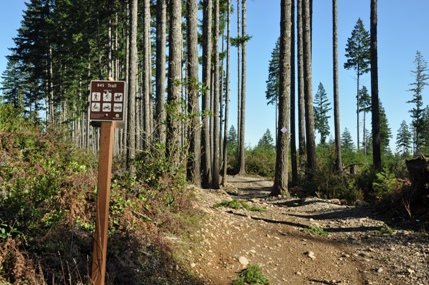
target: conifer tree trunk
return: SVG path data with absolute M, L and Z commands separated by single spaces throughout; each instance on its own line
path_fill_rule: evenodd
M 182 50 L 182 33 L 181 29 L 182 21 L 181 16 L 182 8 L 182 4 L 181 0 L 170 0 L 169 7 L 170 23 L 169 28 L 170 32 L 169 41 L 169 57 L 168 80 L 168 100 L 169 110 L 167 114 L 167 153 L 173 167 L 178 167 L 180 163 L 180 145 L 181 125 L 179 119 L 181 108 L 180 109 L 181 93 L 181 83 L 180 85 L 182 74 L 181 70 Z
M 126 164 L 131 177 L 134 177 L 135 167 L 131 164 L 135 157 L 136 145 L 135 129 L 136 131 L 136 98 L 137 88 L 138 72 L 137 67 L 138 63 L 137 48 L 137 30 L 138 0 L 131 0 L 131 13 L 130 30 L 129 37 L 130 35 L 129 66 L 129 76 L 128 99 L 128 106 L 127 139 L 127 155 Z
M 291 2 L 291 10 L 290 14 L 291 20 L 291 29 L 290 58 L 290 66 L 291 64 L 290 75 L 291 79 L 290 80 L 290 139 L 291 157 L 292 179 L 292 184 L 295 185 L 298 183 L 298 169 L 297 160 L 296 137 L 296 103 L 295 105 L 296 99 L 295 87 L 296 85 L 295 62 L 296 51 L 295 44 L 295 7 L 295 1 L 293 0 Z M 276 142 L 277 140 L 278 131 L 276 131 Z
M 211 45 L 212 37 L 211 29 L 212 19 L 212 0 L 204 0 L 203 5 L 203 61 L 202 80 L 203 84 L 202 103 L 202 112 L 203 110 L 202 125 L 202 181 L 203 187 L 207 188 L 211 185 L 212 175 L 210 145 L 210 133 L 209 118 L 210 106 L 211 84 L 211 63 L 212 43 Z
M 311 25 L 310 0 L 304 0 L 303 5 L 303 32 L 304 64 L 304 82 L 305 104 L 306 132 L 307 167 L 307 178 L 311 180 L 316 170 L 317 165 L 316 156 L 316 147 L 314 133 L 314 111 L 313 107 L 312 84 L 312 73 L 311 32 Z
M 159 143 L 163 145 L 166 143 L 166 129 L 165 124 L 166 118 L 166 114 L 164 106 L 165 104 L 165 83 L 166 75 L 165 77 L 166 69 L 166 0 L 157 0 L 156 35 L 156 105 L 156 138 Z
M 187 168 L 187 178 L 199 188 L 201 184 L 201 132 L 199 115 L 200 111 L 199 107 L 198 72 L 198 54 L 197 9 L 197 2 L 194 0 L 186 0 L 186 13 L 187 24 L 186 22 L 187 33 L 186 37 L 187 41 L 187 82 L 188 106 L 188 112 L 190 115 L 190 122 L 188 132 L 187 132 L 189 144 L 189 148 Z
M 224 130 L 223 153 L 223 165 L 222 186 L 225 186 L 227 181 L 227 172 L 228 164 L 227 147 L 228 143 L 227 136 L 228 138 L 229 105 L 229 100 L 230 96 L 229 87 L 230 79 L 229 81 L 230 73 L 230 15 L 231 5 L 230 0 L 227 0 L 228 9 L 227 12 L 227 37 L 226 42 L 227 40 L 226 55 L 226 73 L 225 77 L 226 77 L 225 87 L 226 91 L 225 98 L 225 109 Z
M 291 26 L 292 22 L 291 17 L 292 8 L 291 0 L 281 0 L 280 39 L 280 67 L 279 90 L 279 110 L 277 143 L 276 144 L 276 166 L 275 171 L 274 184 L 271 195 L 276 196 L 281 194 L 288 195 L 288 158 L 289 152 L 290 132 L 288 129 L 290 116 L 289 109 L 290 100 L 291 60 Z
M 378 58 L 377 35 L 377 0 L 371 0 L 371 24 L 370 29 L 371 51 L 371 93 L 372 115 L 372 122 L 373 144 L 373 160 L 374 168 L 379 171 L 382 169 L 381 160 L 381 153 L 380 130 L 380 106 L 378 94 Z
M 334 91 L 333 89 L 334 99 L 334 115 L 335 149 L 336 157 L 335 162 L 335 166 L 336 171 L 340 174 L 342 173 L 342 164 L 341 149 L 340 116 L 339 93 L 338 70 L 338 8 L 337 4 L 338 0 L 332 0 L 332 5 L 333 13 L 332 11 L 333 19 L 333 83 Z
M 239 151 L 238 162 L 239 169 L 238 174 L 242 175 L 246 174 L 245 165 L 245 116 L 246 94 L 246 40 L 243 40 L 241 45 L 242 53 L 242 58 L 241 83 L 240 114 L 239 143 L 238 147 Z M 246 0 L 242 0 L 242 39 L 245 39 L 247 35 L 246 32 Z
M 213 47 L 213 54 L 214 58 L 213 65 L 213 106 L 213 140 L 213 163 L 212 170 L 213 168 L 212 189 L 220 189 L 219 176 L 219 166 L 220 144 L 220 132 L 219 107 L 220 103 L 219 78 L 219 51 L 218 47 L 219 35 L 219 0 L 214 0 L 214 11 L 213 20 L 214 24 Z
M 150 110 L 152 109 L 151 90 L 151 70 L 152 66 L 151 61 L 151 46 L 150 23 L 151 18 L 150 9 L 150 0 L 144 0 L 144 14 L 143 37 L 143 52 L 144 56 L 143 77 L 143 88 L 142 92 L 143 96 L 142 100 L 143 104 L 142 108 L 143 114 L 142 116 L 143 120 L 143 125 L 142 148 L 147 149 L 150 144 L 151 130 L 150 126 L 151 122 L 151 114 Z
M 297 14 L 298 36 L 298 138 L 298 148 L 300 164 L 302 166 L 305 161 L 306 150 L 305 127 L 305 113 L 304 78 L 304 71 L 303 38 L 303 0 L 298 0 Z

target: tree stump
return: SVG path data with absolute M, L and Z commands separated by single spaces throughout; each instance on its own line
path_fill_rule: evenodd
M 411 190 L 409 194 L 409 201 L 412 205 L 417 202 L 425 204 L 428 200 L 429 194 L 429 159 L 423 155 L 419 156 L 411 159 L 406 159 L 406 165 L 409 172 L 411 184 Z

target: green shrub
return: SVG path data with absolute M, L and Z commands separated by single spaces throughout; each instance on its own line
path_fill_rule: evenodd
M 269 284 L 269 278 L 265 277 L 262 273 L 262 268 L 258 265 L 250 265 L 249 267 L 241 271 L 238 275 L 238 279 L 234 280 L 232 284 L 235 285 L 242 285 L 246 284 L 251 285 L 264 285 Z
M 227 201 L 223 201 L 214 205 L 214 207 L 225 207 L 235 209 L 245 209 L 250 211 L 265 212 L 266 210 L 253 206 L 249 206 L 245 201 L 233 199 L 234 200 Z

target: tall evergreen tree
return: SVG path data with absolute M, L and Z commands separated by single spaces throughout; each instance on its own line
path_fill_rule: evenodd
M 412 72 L 415 77 L 415 81 L 409 85 L 413 87 L 407 91 L 412 92 L 413 99 L 407 102 L 415 105 L 409 112 L 411 113 L 412 123 L 415 132 L 415 136 L 414 147 L 416 152 L 420 151 L 423 145 L 423 140 L 422 136 L 424 125 L 424 121 L 423 114 L 424 116 L 423 99 L 423 91 L 424 87 L 428 85 L 429 76 L 427 72 L 428 71 L 427 64 L 421 53 L 417 50 L 414 62 L 415 66 L 415 70 L 412 70 Z
M 410 153 L 411 146 L 412 140 L 412 134 L 410 130 L 408 125 L 404 119 L 401 123 L 400 127 L 397 132 L 396 141 L 397 151 L 402 152 L 400 153 L 404 156 L 408 156 Z
M 330 133 L 330 129 L 328 119 L 331 117 L 326 114 L 333 108 L 330 108 L 331 103 L 328 100 L 326 91 L 322 83 L 319 83 L 318 90 L 315 95 L 314 102 L 314 124 L 315 128 L 319 133 L 321 137 L 320 142 L 322 145 L 326 143 L 326 139 Z
M 351 135 L 348 129 L 349 128 L 345 128 L 341 136 L 341 139 L 342 149 L 349 151 L 353 151 L 355 150 L 355 146 Z
M 269 62 L 268 73 L 268 78 L 266 82 L 267 86 L 265 92 L 267 101 L 267 105 L 274 105 L 277 109 L 278 96 L 279 88 L 280 58 L 280 37 L 276 42 L 275 46 L 271 54 L 271 58 Z
M 353 30 L 350 38 L 348 38 L 346 46 L 346 56 L 347 60 L 344 64 L 344 69 L 352 69 L 356 71 L 357 81 L 357 96 L 356 94 L 357 102 L 357 106 L 356 110 L 357 116 L 357 146 L 359 151 L 360 138 L 359 140 L 360 127 L 359 129 L 360 122 L 359 118 L 360 98 L 360 76 L 370 71 L 370 36 L 368 32 L 365 28 L 362 20 L 359 18 Z

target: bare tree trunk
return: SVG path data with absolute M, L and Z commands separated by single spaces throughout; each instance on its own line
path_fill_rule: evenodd
M 246 40 L 243 40 L 242 45 L 242 61 L 241 84 L 241 94 L 240 119 L 239 142 L 239 154 L 238 161 L 239 169 L 238 174 L 242 175 L 246 174 L 245 165 L 245 116 L 246 94 Z M 246 38 L 247 34 L 246 33 L 246 0 L 242 0 L 242 39 Z
M 298 0 L 298 5 L 297 9 L 298 15 L 298 52 L 298 137 L 299 135 L 298 144 L 300 165 L 303 165 L 305 162 L 306 146 L 305 131 L 305 113 L 304 78 L 304 59 L 303 36 L 303 0 Z
M 144 56 L 143 79 L 143 90 L 142 95 L 143 109 L 142 107 L 143 115 L 143 125 L 142 148 L 147 149 L 150 145 L 150 132 L 151 116 L 152 102 L 150 94 L 151 90 L 151 70 L 152 66 L 151 61 L 151 46 L 150 23 L 151 18 L 150 9 L 150 0 L 144 0 L 144 20 L 143 37 L 144 45 L 143 50 Z
M 303 4 L 303 24 L 304 40 L 303 44 L 304 50 L 304 89 L 305 97 L 306 131 L 307 162 L 307 177 L 310 181 L 312 179 L 317 167 L 316 154 L 316 147 L 314 133 L 314 114 L 312 92 L 312 64 L 311 41 L 311 25 L 310 0 L 304 0 Z
M 131 12 L 130 31 L 130 45 L 129 76 L 128 109 L 127 142 L 127 157 L 126 162 L 127 168 L 130 172 L 130 176 L 133 177 L 135 172 L 135 168 L 131 162 L 135 159 L 136 143 L 135 133 L 136 125 L 136 118 L 135 114 L 136 110 L 136 104 L 137 82 L 138 79 L 137 74 L 137 66 L 138 62 L 137 51 L 137 30 L 138 0 L 132 0 Z
M 241 132 L 240 131 L 241 109 L 241 85 L 242 87 L 241 78 L 242 80 L 241 71 L 241 64 L 242 58 L 240 42 L 237 47 L 237 133 Z M 241 29 L 241 25 L 240 6 L 241 8 L 240 1 L 242 0 L 237 0 L 237 7 L 236 11 L 237 15 L 237 38 L 240 38 L 242 36 Z M 238 134 L 237 141 L 237 146 L 240 145 L 240 137 Z M 238 152 L 236 154 L 237 158 L 237 162 L 238 160 L 239 154 L 239 150 L 238 146 L 236 151 Z M 237 169 L 237 173 L 238 171 L 240 169 Z
M 203 5 L 203 61 L 202 80 L 203 82 L 202 107 L 203 114 L 202 123 L 202 181 L 203 187 L 207 188 L 211 185 L 212 173 L 211 164 L 210 141 L 210 136 L 209 115 L 210 110 L 211 78 L 211 60 L 212 46 L 211 41 L 212 35 L 211 31 L 212 17 L 212 0 L 204 0 Z
M 219 176 L 219 160 L 220 148 L 219 129 L 220 125 L 219 116 L 219 106 L 220 102 L 219 98 L 220 94 L 219 87 L 219 51 L 218 47 L 219 35 L 219 0 L 214 0 L 214 13 L 213 20 L 214 24 L 213 47 L 213 53 L 214 57 L 213 66 L 213 117 L 213 136 L 212 134 L 214 140 L 213 145 L 213 163 L 212 170 L 213 168 L 212 188 L 216 189 L 220 189 Z
M 295 0 L 292 0 L 290 6 L 291 4 L 291 32 L 290 55 L 290 65 L 291 63 L 290 75 L 291 79 L 290 80 L 290 136 L 291 140 L 290 144 L 291 150 L 291 157 L 292 179 L 292 184 L 297 186 L 298 182 L 298 169 L 297 160 L 296 137 L 296 119 L 295 121 L 296 113 L 296 97 L 295 88 L 296 84 L 295 63 L 295 55 L 296 57 L 295 47 Z M 277 137 L 278 131 L 276 127 L 276 135 Z
M 372 114 L 372 123 L 373 145 L 373 162 L 375 170 L 381 171 L 382 167 L 381 156 L 380 126 L 380 106 L 378 94 L 378 59 L 377 36 L 377 0 L 371 0 L 371 25 L 370 29 L 371 47 L 371 92 Z
M 181 16 L 182 4 L 181 0 L 170 0 L 169 5 L 170 24 L 169 49 L 168 89 L 168 99 L 169 111 L 167 114 L 167 153 L 174 168 L 175 167 L 179 166 L 181 157 L 180 156 L 181 151 L 180 146 L 180 134 L 181 124 L 179 120 L 181 109 L 180 103 L 181 101 L 181 80 L 182 38 L 182 33 L 181 29 L 182 21 Z
M 291 61 L 291 27 L 292 23 L 291 14 L 291 0 L 281 0 L 280 39 L 280 67 L 279 90 L 279 124 L 278 137 L 276 146 L 276 164 L 274 184 L 271 195 L 276 196 L 281 194 L 288 195 L 288 158 L 289 152 L 290 132 L 286 129 L 289 124 L 290 115 L 289 110 L 290 99 Z
M 227 147 L 228 143 L 227 139 L 228 135 L 228 130 L 229 108 L 229 104 L 230 96 L 229 87 L 230 79 L 229 81 L 230 73 L 230 13 L 231 5 L 230 0 L 227 0 L 228 5 L 227 16 L 227 37 L 226 60 L 226 82 L 225 86 L 226 91 L 225 100 L 225 110 L 224 133 L 223 157 L 224 162 L 223 165 L 223 173 L 222 186 L 225 186 L 227 181 L 227 170 L 228 166 Z
M 340 122 L 340 108 L 339 95 L 338 62 L 338 8 L 337 4 L 338 0 L 333 0 L 332 5 L 333 13 L 332 11 L 333 19 L 333 83 L 334 91 L 333 89 L 334 97 L 334 117 L 335 139 L 335 154 L 336 152 L 335 166 L 334 166 L 336 170 L 341 176 L 342 172 L 342 168 L 341 145 Z
M 166 143 L 166 130 L 165 123 L 166 119 L 165 104 L 165 89 L 166 57 L 166 0 L 157 0 L 157 8 L 156 49 L 156 118 L 156 132 L 157 130 L 156 138 L 159 143 L 164 144 Z
M 186 0 L 187 38 L 187 79 L 188 107 L 188 112 L 190 116 L 190 122 L 188 132 L 189 150 L 187 168 L 187 178 L 194 183 L 197 187 L 201 187 L 201 132 L 199 115 L 200 111 L 199 107 L 198 72 L 198 43 L 197 20 L 197 2 L 194 0 Z

